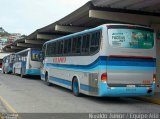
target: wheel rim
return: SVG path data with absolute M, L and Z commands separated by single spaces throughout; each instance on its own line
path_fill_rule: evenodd
M 78 94 L 79 91 L 78 86 L 78 82 L 79 81 L 75 80 L 73 82 L 73 90 L 74 94 Z

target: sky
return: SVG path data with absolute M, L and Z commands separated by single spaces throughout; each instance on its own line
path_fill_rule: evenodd
M 19 33 L 27 35 L 31 34 L 33 32 L 38 29 L 48 25 L 55 22 L 55 21 L 59 20 L 70 13 L 77 9 L 90 0 L 0 0 L 0 27 L 3 27 L 7 32 L 12 33 Z

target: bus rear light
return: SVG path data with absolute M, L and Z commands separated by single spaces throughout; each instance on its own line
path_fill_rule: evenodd
M 101 81 L 106 82 L 107 80 L 107 73 L 103 73 L 101 76 Z
M 156 81 L 156 74 L 153 74 L 153 81 Z

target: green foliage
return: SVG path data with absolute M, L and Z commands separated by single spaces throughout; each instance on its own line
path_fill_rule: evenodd
M 0 36 L 2 37 L 11 35 L 7 32 L 0 32 Z

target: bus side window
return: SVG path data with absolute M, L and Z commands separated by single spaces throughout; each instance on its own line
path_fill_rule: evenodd
M 62 55 L 63 53 L 63 41 L 58 41 L 57 44 L 57 53 L 58 55 Z
M 52 53 L 51 44 L 49 43 L 48 42 L 47 47 L 46 56 L 50 57 Z
M 64 40 L 64 53 L 65 55 L 69 55 L 71 52 L 71 39 L 66 39 L 68 40 Z
M 75 54 L 80 54 L 81 52 L 81 36 L 79 36 L 77 37 L 72 39 L 72 53 Z
M 100 32 L 95 32 L 91 34 L 91 38 L 90 47 L 90 53 L 92 53 L 96 52 L 99 48 L 100 36 Z
M 52 45 L 52 56 L 55 56 L 56 52 L 56 42 L 53 42 Z
M 84 35 L 82 41 L 82 54 L 89 54 L 89 45 L 90 39 L 90 35 Z
M 46 51 L 45 53 L 46 49 L 46 43 L 42 48 L 42 58 L 43 60 L 46 55 Z

